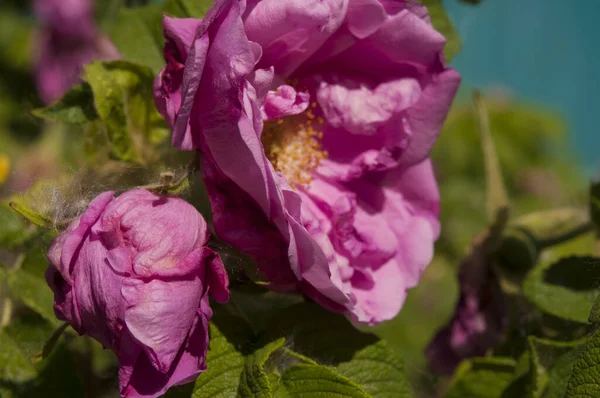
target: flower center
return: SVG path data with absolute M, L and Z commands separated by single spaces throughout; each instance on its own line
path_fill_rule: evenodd
M 309 184 L 312 180 L 312 173 L 318 166 L 321 159 L 327 158 L 327 151 L 322 149 L 321 140 L 323 134 L 320 128 L 324 122 L 323 118 L 315 116 L 312 110 L 318 105 L 313 102 L 308 110 L 303 115 L 290 116 L 265 123 L 261 139 L 265 150 L 265 154 L 276 170 L 282 173 L 292 187 L 303 184 Z

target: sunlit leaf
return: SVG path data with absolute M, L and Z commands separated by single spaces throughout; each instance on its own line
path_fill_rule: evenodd
M 487 398 L 500 398 L 513 379 L 516 363 L 513 359 L 498 357 L 493 358 L 476 358 L 465 361 L 459 366 L 452 380 L 451 386 L 445 398 L 464 398 L 468 397 Z
M 83 82 L 74 86 L 58 101 L 46 107 L 33 110 L 33 114 L 38 117 L 48 120 L 62 122 L 72 124 L 84 124 L 97 119 L 98 115 L 94 107 L 93 94 L 90 86 L 87 82 Z
M 600 330 L 597 330 L 588 340 L 579 357 L 573 366 L 572 373 L 568 383 L 565 398 L 572 398 L 595 397 L 600 396 Z
M 600 259 L 588 256 L 572 256 L 561 259 L 556 262 L 542 262 L 528 274 L 523 284 L 523 293 L 526 298 L 542 311 L 560 318 L 576 322 L 587 323 L 592 305 L 600 293 L 599 285 L 600 281 Z

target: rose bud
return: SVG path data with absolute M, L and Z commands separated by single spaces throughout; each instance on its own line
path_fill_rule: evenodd
M 84 213 L 72 222 L 54 241 L 48 253 L 50 265 L 45 276 L 55 295 L 54 308 L 58 318 L 67 322 L 79 333 L 89 335 L 116 354 L 120 363 L 119 376 L 120 392 L 123 397 L 156 397 L 164 393 L 169 387 L 194 380 L 206 368 L 205 359 L 208 342 L 208 327 L 212 314 L 209 304 L 209 291 L 217 302 L 225 302 L 229 298 L 227 274 L 219 256 L 206 246 L 209 234 L 205 220 L 190 204 L 179 198 L 162 197 L 145 190 L 135 189 L 114 197 L 114 192 L 104 192 L 94 199 Z

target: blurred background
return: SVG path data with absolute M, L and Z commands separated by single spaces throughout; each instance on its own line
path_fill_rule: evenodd
M 377 333 L 388 340 L 404 356 L 415 391 L 422 397 L 435 397 L 439 381 L 428 372 L 423 351 L 437 330 L 451 318 L 458 294 L 456 279 L 458 264 L 473 236 L 486 226 L 483 165 L 474 110 L 471 101 L 471 90 L 476 87 L 485 93 L 491 121 L 491 126 L 514 212 L 517 216 L 531 211 L 586 203 L 587 178 L 597 173 L 600 166 L 600 138 L 595 117 L 600 106 L 600 56 L 597 50 L 600 33 L 600 2 L 596 0 L 579 0 L 575 2 L 539 0 L 484 0 L 478 7 L 455 0 L 443 0 L 444 4 L 462 41 L 462 50 L 451 63 L 463 75 L 463 86 L 432 155 L 440 184 L 442 203 L 442 234 L 436 246 L 436 257 L 425 273 L 422 284 L 410 292 L 405 308 L 396 319 L 376 329 Z M 89 145 L 77 128 L 45 123 L 31 115 L 32 110 L 43 105 L 36 91 L 33 75 L 35 61 L 35 22 L 31 14 L 30 2 L 25 0 L 3 0 L 0 4 L 0 200 L 5 201 L 28 190 L 35 181 L 54 180 L 94 162 L 87 157 Z M 20 248 L 8 247 L 7 239 L 25 228 L 20 218 L 1 210 L 0 223 L 11 226 L 0 231 L 0 261 L 17 260 Z M 98 19 L 116 4 L 135 5 L 144 1 L 107 1 L 97 0 Z M 111 380 L 113 367 L 100 363 L 111 371 L 99 376 L 98 380 Z M 590 239 L 580 242 L 583 252 L 592 244 Z
M 581 0 L 575 2 L 535 0 L 484 0 L 477 7 L 454 0 L 443 0 L 444 5 L 463 43 L 462 51 L 454 58 L 452 65 L 462 73 L 464 80 L 463 89 L 494 87 L 504 88 L 521 100 L 546 106 L 552 112 L 563 118 L 570 133 L 569 141 L 574 144 L 581 161 L 588 173 L 596 173 L 600 164 L 598 149 L 600 145 L 600 135 L 595 117 L 600 105 L 600 55 L 597 50 L 597 41 L 600 36 L 600 28 L 596 22 L 600 16 L 600 2 L 593 0 Z

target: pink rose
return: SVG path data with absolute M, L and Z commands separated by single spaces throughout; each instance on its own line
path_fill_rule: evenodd
M 79 333 L 91 336 L 116 353 L 120 361 L 119 378 L 121 394 L 126 397 L 156 397 L 162 394 L 171 386 L 192 381 L 205 369 L 205 359 L 208 342 L 208 327 L 212 314 L 209 304 L 209 292 L 220 303 L 229 299 L 227 275 L 219 256 L 206 246 L 208 235 L 206 222 L 192 206 L 179 198 L 161 197 L 144 190 L 136 189 L 115 197 L 113 192 L 104 192 L 91 202 L 87 210 L 56 238 L 47 255 L 51 264 L 45 276 L 55 295 L 54 309 L 58 318 L 68 322 Z
M 416 285 L 430 260 L 438 233 L 439 196 L 428 157 L 459 85 L 460 75 L 443 64 L 444 37 L 432 28 L 425 6 L 406 1 L 350 0 L 267 0 L 258 1 L 218 0 L 202 20 L 164 18 L 166 66 L 155 81 L 155 105 L 173 127 L 173 145 L 182 150 L 199 150 L 202 156 L 202 173 L 211 201 L 217 235 L 252 257 L 275 290 L 300 290 L 330 310 L 347 313 L 357 321 L 372 324 L 394 317 L 403 305 L 407 289 Z

